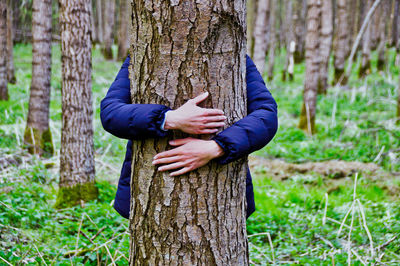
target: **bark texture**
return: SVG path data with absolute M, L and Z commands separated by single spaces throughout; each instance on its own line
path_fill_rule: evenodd
M 8 100 L 8 91 L 7 70 L 7 40 L 7 9 L 6 0 L 0 0 L 0 100 Z
M 266 57 L 268 46 L 268 42 L 269 38 L 268 33 L 269 23 L 270 9 L 269 4 L 270 6 L 270 0 L 258 0 L 257 7 L 257 12 L 254 29 L 254 62 L 260 72 L 263 76 L 266 61 Z
M 140 0 L 132 2 L 134 32 L 132 40 L 130 73 L 132 102 L 144 104 L 163 104 L 175 109 L 190 98 L 206 90 L 211 96 L 204 105 L 208 107 L 224 109 L 229 126 L 246 115 L 245 82 L 246 63 L 245 59 L 246 47 L 246 4 L 244 0 L 217 1 L 210 0 L 198 1 L 193 0 L 183 1 Z M 162 139 L 150 139 L 133 142 L 133 158 L 132 163 L 130 229 L 131 234 L 130 265 L 248 265 L 248 258 L 245 216 L 245 186 L 246 158 L 222 166 L 212 162 L 203 167 L 177 178 L 171 177 L 166 173 L 158 172 L 151 164 L 153 157 L 159 152 L 166 150 L 168 138 Z M 172 132 L 170 138 L 184 137 L 187 135 L 177 132 Z
M 308 5 L 307 18 L 306 50 L 306 68 L 304 88 L 303 99 L 303 105 L 300 117 L 299 129 L 300 128 L 312 135 L 315 131 L 315 124 L 316 104 L 321 62 L 320 61 L 320 55 L 319 51 L 320 47 L 321 11 L 321 0 L 307 0 Z
M 359 71 L 359 77 L 364 77 L 370 73 L 371 71 L 371 64 L 370 60 L 371 56 L 371 43 L 372 19 L 369 22 L 366 30 L 363 37 L 361 65 Z M 366 10 L 368 11 L 372 7 L 373 1 L 374 0 L 366 0 L 367 2 L 367 6 Z
M 269 23 L 270 27 L 269 42 L 268 63 L 268 80 L 272 80 L 273 79 L 274 69 L 275 58 L 276 40 L 276 24 L 277 4 L 277 0 L 269 0 L 270 2 L 270 21 Z
M 129 25 L 131 25 L 129 18 L 129 17 L 132 12 L 131 13 L 131 8 L 130 1 L 126 0 L 120 0 L 119 15 L 120 21 L 119 25 L 118 38 L 118 57 L 117 57 L 119 61 L 122 61 L 127 57 L 129 48 L 129 36 L 130 32 L 129 29 Z
M 321 2 L 321 15 L 320 22 L 321 26 L 320 33 L 320 49 L 319 47 L 321 64 L 320 65 L 320 75 L 319 79 L 318 92 L 321 93 L 326 94 L 328 85 L 328 74 L 329 76 L 328 69 L 329 61 L 332 48 L 333 30 L 333 5 L 332 0 L 325 0 Z
M 77 204 L 82 200 L 89 200 L 97 198 L 98 192 L 95 183 L 95 176 L 92 117 L 93 116 L 92 103 L 92 91 L 91 72 L 92 68 L 91 55 L 92 44 L 91 41 L 91 0 L 59 0 L 60 8 L 61 41 L 62 63 L 62 129 L 60 159 L 60 187 L 56 203 L 56 207 L 63 207 Z
M 105 59 L 110 60 L 114 59 L 113 58 L 112 46 L 113 42 L 113 33 L 115 21 L 115 0 L 105 0 L 104 3 L 104 8 L 103 12 L 105 21 L 104 22 L 104 45 L 103 52 Z
M 32 42 L 32 78 L 30 90 L 29 108 L 27 122 L 24 137 L 24 142 L 28 147 L 28 151 L 33 154 L 46 155 L 52 155 L 54 151 L 51 133 L 49 127 L 49 112 L 51 85 L 51 52 L 52 30 L 52 0 L 33 0 L 32 9 L 32 31 L 33 35 Z
M 349 30 L 353 24 L 348 23 L 349 19 L 348 14 L 348 8 L 349 0 L 337 0 L 337 33 L 335 41 L 334 64 L 334 82 L 335 84 L 340 81 L 341 78 L 344 73 L 345 67 L 346 58 L 347 58 L 350 52 L 350 40 L 351 36 Z M 347 77 L 342 77 L 341 84 L 343 85 L 347 83 Z
M 8 54 L 7 65 L 7 78 L 9 83 L 14 84 L 16 83 L 15 71 L 13 55 L 13 11 L 12 0 L 7 0 L 7 50 Z

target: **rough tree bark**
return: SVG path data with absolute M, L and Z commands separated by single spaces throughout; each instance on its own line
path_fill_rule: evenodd
M 270 19 L 269 23 L 270 29 L 269 37 L 269 42 L 268 63 L 268 80 L 272 80 L 273 79 L 275 59 L 276 39 L 276 14 L 278 10 L 277 9 L 277 1 L 275 0 L 269 0 L 270 2 Z
M 294 56 L 295 63 L 300 63 L 304 60 L 305 56 L 305 47 L 306 25 L 307 4 L 307 0 L 295 0 L 294 3 L 293 9 L 295 14 L 293 23 L 295 30 L 296 45 L 295 49 Z
M 320 65 L 320 72 L 318 88 L 318 92 L 321 93 L 326 94 L 328 85 L 328 75 L 329 75 L 328 71 L 329 61 L 332 48 L 333 30 L 333 5 L 332 0 L 325 0 L 321 2 L 321 17 L 320 21 L 321 25 L 320 38 L 320 49 L 319 47 L 321 64 Z
M 311 134 L 315 133 L 315 121 L 316 109 L 317 95 L 320 71 L 320 55 L 319 51 L 320 47 L 321 14 L 321 0 L 307 0 L 308 6 L 307 16 L 306 51 L 306 68 L 302 109 L 300 117 L 299 128 Z
M 254 27 L 256 15 L 257 0 L 248 0 L 247 3 L 247 52 L 252 59 L 254 56 Z
M 257 12 L 255 21 L 254 32 L 254 55 L 253 59 L 256 66 L 260 73 L 263 74 L 264 72 L 266 57 L 268 46 L 269 34 L 268 34 L 270 10 L 270 0 L 258 0 L 257 7 Z
M 294 78 L 293 74 L 294 56 L 295 44 L 295 40 L 294 27 L 292 22 L 293 20 L 293 0 L 285 0 L 285 29 L 286 39 L 285 37 L 286 43 L 286 55 L 285 64 L 284 68 L 282 72 L 282 80 L 284 81 L 288 78 L 291 82 Z
M 11 0 L 7 0 L 7 51 L 8 55 L 7 62 L 7 78 L 9 83 L 14 84 L 16 83 L 15 71 L 13 55 L 13 9 L 12 2 Z
M 93 114 L 92 105 L 92 90 L 91 72 L 92 68 L 91 55 L 92 44 L 91 41 L 91 0 L 59 0 L 60 10 L 61 40 L 62 64 L 62 128 L 60 158 L 60 185 L 56 203 L 56 207 L 61 207 L 74 205 L 79 203 L 83 200 L 89 200 L 97 198 L 98 192 L 95 182 L 95 172 L 93 138 L 92 118 Z
M 350 40 L 351 34 L 350 36 L 349 30 L 353 24 L 349 24 L 348 9 L 349 0 L 337 0 L 337 19 L 338 17 L 337 33 L 335 41 L 334 64 L 334 85 L 338 82 L 344 73 L 345 69 L 345 65 L 346 59 L 350 52 Z M 343 78 L 340 83 L 344 86 L 347 82 L 347 78 Z
M 32 75 L 27 123 L 24 135 L 24 141 L 30 153 L 48 156 L 53 154 L 54 150 L 53 146 L 52 137 L 49 127 L 49 112 L 51 85 L 51 53 L 52 31 L 52 0 L 33 0 L 32 9 Z
M 193 0 L 183 1 L 139 0 L 132 2 L 134 35 L 131 48 L 132 56 L 130 71 L 132 102 L 146 104 L 162 104 L 175 108 L 204 90 L 209 91 L 211 96 L 204 106 L 223 109 L 230 125 L 246 115 L 245 83 L 246 23 L 245 11 L 246 5 L 245 0 L 217 1 L 209 0 L 199 1 Z M 151 163 L 155 154 L 166 149 L 168 138 L 163 139 L 150 139 L 133 142 L 133 159 L 132 163 L 130 229 L 131 234 L 130 265 L 248 265 L 247 239 L 245 224 L 245 184 L 246 158 L 222 166 L 212 162 L 203 167 L 177 178 L 170 177 L 167 173 L 157 172 Z M 171 138 L 184 137 L 183 133 L 173 132 Z
M 360 78 L 364 77 L 370 73 L 371 71 L 371 64 L 370 60 L 371 54 L 371 39 L 372 23 L 371 25 L 372 20 L 370 20 L 370 21 L 365 32 L 364 37 L 363 35 L 362 51 L 361 65 L 359 71 L 359 76 Z M 373 1 L 374 0 L 367 0 L 367 5 L 366 9 L 367 11 L 372 7 Z
M 0 0 L 0 100 L 8 100 L 9 96 L 8 95 L 8 90 L 7 69 L 7 40 L 7 7 L 6 0 Z
M 113 33 L 115 21 L 115 0 L 105 0 L 104 5 L 103 16 L 104 20 L 104 44 L 103 53 L 104 57 L 108 60 L 112 60 L 113 58 L 112 46 L 113 42 Z
M 117 57 L 119 61 L 123 61 L 127 56 L 128 55 L 129 43 L 129 25 L 130 25 L 129 21 L 129 17 L 131 13 L 131 8 L 130 1 L 126 0 L 120 0 L 120 6 L 119 11 L 120 11 L 119 15 L 120 19 L 118 35 L 118 55 Z

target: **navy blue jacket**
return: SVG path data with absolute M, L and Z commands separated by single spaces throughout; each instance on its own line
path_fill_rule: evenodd
M 122 66 L 115 80 L 110 87 L 106 96 L 101 102 L 101 119 L 104 129 L 110 133 L 120 138 L 129 139 L 115 199 L 114 207 L 122 217 L 129 218 L 130 204 L 130 184 L 132 153 L 132 139 L 141 139 L 159 137 L 164 137 L 169 133 L 160 129 L 165 115 L 170 108 L 164 105 L 150 104 L 131 104 L 129 72 L 128 68 L 130 61 L 129 56 Z M 246 59 L 247 69 L 246 73 L 247 91 L 247 116 L 221 132 L 212 138 L 223 148 L 225 153 L 223 157 L 217 158 L 216 161 L 221 164 L 226 164 L 262 148 L 272 140 L 277 130 L 277 104 L 266 87 L 262 78 L 251 59 L 247 55 Z M 252 180 L 248 169 L 246 183 L 247 217 L 255 211 L 255 206 Z

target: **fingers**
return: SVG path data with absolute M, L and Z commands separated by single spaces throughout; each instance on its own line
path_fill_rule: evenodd
M 177 151 L 178 148 L 176 148 L 171 150 L 165 151 L 160 153 L 155 156 L 154 155 L 153 161 L 156 160 L 163 158 L 171 157 L 175 156 L 179 154 L 179 150 Z
M 181 168 L 185 166 L 186 162 L 178 162 L 174 163 L 166 165 L 163 166 L 158 168 L 158 171 L 162 171 L 160 172 L 172 170 L 179 168 Z
M 197 133 L 195 134 L 211 134 L 215 133 L 219 131 L 219 129 L 203 129 L 201 130 Z
M 204 92 L 206 93 L 201 94 L 198 96 L 192 99 L 193 101 L 196 105 L 203 101 L 208 97 L 209 93 L 208 92 Z
M 180 146 L 185 144 L 189 142 L 195 140 L 192 138 L 186 138 L 182 139 L 178 139 L 169 141 L 169 144 L 172 146 Z
M 158 159 L 153 160 L 152 164 L 155 165 L 160 164 L 164 164 L 173 163 L 179 161 L 180 157 L 178 156 L 172 156 L 174 157 L 170 157 Z
M 190 167 L 185 167 L 177 171 L 171 173 L 170 176 L 176 176 L 184 174 L 192 170 L 191 169 Z
M 208 123 L 213 122 L 224 122 L 226 120 L 226 116 L 209 116 L 208 115 L 207 120 Z
M 222 110 L 216 109 L 205 109 L 205 115 L 212 116 L 224 115 L 224 112 Z
M 220 128 L 224 126 L 226 124 L 223 122 L 211 122 L 213 123 L 208 123 L 203 126 L 206 128 Z

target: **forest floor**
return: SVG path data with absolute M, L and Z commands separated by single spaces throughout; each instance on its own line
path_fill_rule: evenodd
M 270 144 L 250 157 L 250 164 L 253 175 L 257 210 L 247 221 L 251 262 L 258 265 L 279 264 L 323 265 L 345 265 L 349 259 L 352 265 L 400 265 L 400 127 L 395 124 L 396 93 L 399 71 L 394 65 L 394 52 L 390 51 L 387 72 L 374 71 L 365 80 L 358 80 L 354 71 L 347 88 L 330 88 L 327 95 L 319 96 L 316 124 L 318 133 L 310 137 L 296 127 L 302 102 L 302 85 L 304 77 L 304 64 L 295 65 L 295 80 L 291 82 L 280 82 L 280 73 L 284 59 L 283 54 L 277 59 L 276 76 L 268 85 L 279 106 L 279 118 L 280 126 L 276 137 Z M 127 231 L 128 223 L 111 208 L 124 155 L 126 141 L 115 138 L 103 130 L 99 118 L 99 105 L 122 63 L 105 61 L 97 48 L 93 51 L 93 90 L 95 114 L 94 122 L 97 182 L 100 192 L 100 199 L 71 208 L 59 210 L 53 208 L 57 192 L 61 121 L 61 67 L 59 46 L 54 46 L 53 59 L 52 96 L 50 122 L 56 153 L 54 157 L 42 159 L 29 155 L 23 148 L 22 139 L 27 115 L 31 74 L 31 47 L 27 45 L 17 45 L 14 50 L 18 84 L 9 86 L 10 102 L 0 102 L 0 264 L 53 264 L 60 265 L 127 264 L 129 237 Z

